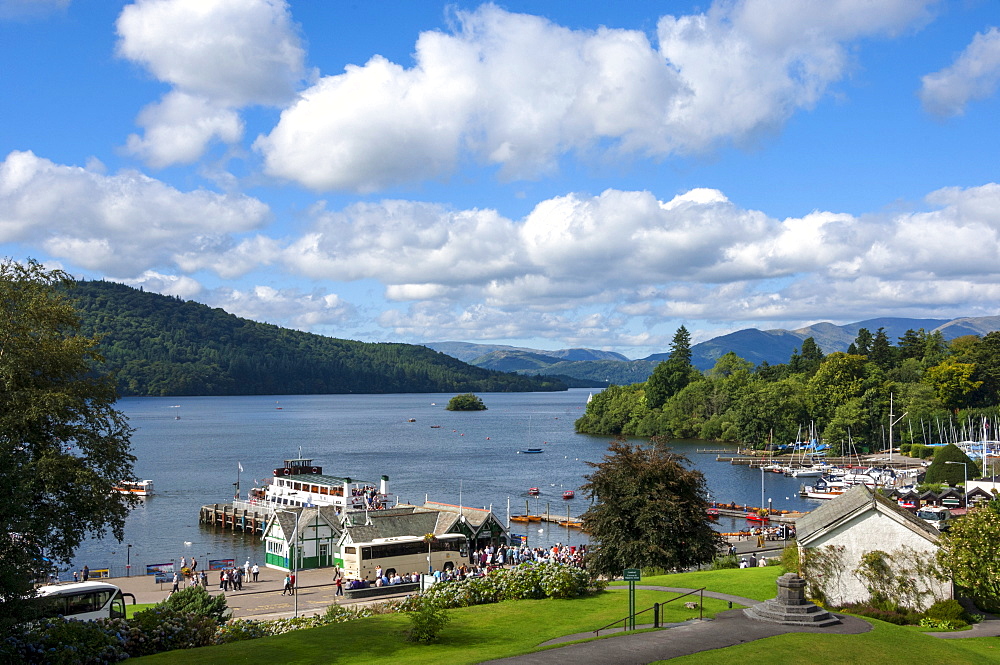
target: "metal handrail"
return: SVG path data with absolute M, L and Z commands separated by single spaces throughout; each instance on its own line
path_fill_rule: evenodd
M 646 609 L 627 616 L 606 625 L 593 631 L 595 636 L 599 636 L 599 632 L 615 625 L 621 622 L 626 622 L 631 619 L 651 610 L 657 610 L 654 614 L 654 628 L 659 628 L 659 614 L 658 610 L 660 606 L 664 605 L 696 593 L 700 593 L 699 612 L 699 619 L 703 619 L 703 606 L 704 590 L 708 587 L 701 587 L 701 588 L 693 590 L 661 603 L 654 603 L 654 605 Z M 628 622 L 623 627 L 626 631 L 628 628 Z

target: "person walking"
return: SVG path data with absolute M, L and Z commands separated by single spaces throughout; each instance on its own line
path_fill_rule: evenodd
M 89 566 L 85 565 L 83 569 L 82 576 L 82 581 L 84 582 L 88 581 L 89 575 Z
M 342 577 L 338 575 L 335 581 L 336 585 L 336 596 L 344 596 L 343 589 L 343 581 Z
M 170 595 L 179 591 L 179 574 L 175 571 L 173 575 L 172 585 L 172 589 Z
M 296 591 L 296 577 L 294 573 L 290 575 L 290 592 L 293 596 L 294 595 Z
M 252 579 L 255 583 L 258 581 L 259 567 L 257 563 L 255 562 L 251 569 L 252 575 Z
M 284 583 L 283 590 L 281 595 L 291 594 L 291 583 L 290 578 L 287 573 L 284 579 Z

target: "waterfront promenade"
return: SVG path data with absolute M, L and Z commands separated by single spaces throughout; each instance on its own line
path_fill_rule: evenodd
M 284 571 L 261 567 L 257 582 L 244 582 L 243 591 L 226 591 L 227 605 L 232 609 L 234 617 L 263 619 L 286 618 L 295 615 L 295 597 L 282 594 Z M 320 614 L 332 603 L 348 604 L 372 604 L 395 596 L 386 596 L 348 601 L 335 595 L 336 589 L 332 578 L 333 568 L 297 571 L 298 599 L 298 616 Z M 155 583 L 153 576 L 110 577 L 102 580 L 119 586 L 124 592 L 134 594 L 138 604 L 155 603 L 162 601 L 168 596 L 172 585 L 168 583 Z M 731 542 L 737 546 L 737 556 L 749 556 L 752 552 L 759 558 L 779 557 L 785 544 L 781 541 L 768 541 L 764 548 L 757 548 L 755 539 L 739 540 L 731 538 Z M 218 571 L 209 571 L 209 584 L 207 588 L 211 595 L 219 595 Z
M 296 597 L 282 594 L 284 571 L 262 568 L 256 582 L 244 582 L 242 591 L 225 591 L 227 603 L 235 618 L 275 619 L 294 616 Z M 344 604 L 348 602 L 342 596 L 338 599 L 332 577 L 332 568 L 297 571 L 297 586 L 298 616 L 308 616 L 324 613 L 329 605 L 336 603 Z M 172 585 L 168 583 L 155 583 L 153 576 L 132 576 L 128 577 L 108 578 L 103 580 L 119 586 L 123 592 L 135 594 L 136 604 L 157 603 L 168 597 Z M 212 596 L 222 593 L 218 581 L 218 571 L 209 571 L 209 584 L 207 589 Z M 353 604 L 378 602 L 394 596 L 348 601 Z

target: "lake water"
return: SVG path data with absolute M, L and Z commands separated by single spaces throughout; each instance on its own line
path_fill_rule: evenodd
M 329 474 L 376 482 L 382 474 L 390 476 L 389 488 L 402 502 L 421 503 L 425 500 L 492 508 L 501 520 L 506 520 L 508 501 L 512 515 L 524 512 L 526 500 L 531 512 L 578 516 L 588 505 L 581 492 L 569 501 L 561 499 L 563 489 L 578 489 L 590 469 L 586 461 L 598 462 L 606 452 L 610 437 L 575 434 L 572 423 L 584 412 L 589 389 L 553 393 L 481 393 L 487 412 L 448 412 L 444 407 L 453 394 L 339 395 L 162 398 L 125 398 L 118 405 L 136 429 L 132 439 L 138 477 L 155 481 L 156 495 L 147 499 L 128 517 L 123 544 L 109 538 L 86 541 L 79 549 L 71 567 L 111 568 L 112 575 L 124 574 L 127 559 L 135 574 L 143 574 L 147 564 L 165 563 L 185 557 L 263 560 L 263 544 L 251 536 L 198 525 L 198 510 L 203 505 L 230 501 L 238 471 L 243 497 L 257 479 L 268 479 L 285 458 L 310 457 Z M 759 505 L 763 478 L 765 500 L 772 499 L 775 508 L 810 510 L 818 504 L 798 498 L 799 480 L 715 461 L 715 455 L 695 453 L 697 448 L 722 448 L 717 444 L 684 440 L 670 443 L 705 474 L 713 500 Z M 585 542 L 585 535 L 556 526 L 530 526 L 529 545 Z M 745 521 L 721 519 L 721 530 L 734 530 Z M 542 447 L 544 454 L 518 455 L 518 449 Z M 528 497 L 529 486 L 541 488 L 540 497 Z M 512 532 L 524 533 L 526 525 L 514 523 Z

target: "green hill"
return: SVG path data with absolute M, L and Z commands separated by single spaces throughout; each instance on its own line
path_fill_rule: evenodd
M 368 343 L 332 338 L 250 321 L 202 304 L 138 290 L 122 284 L 96 281 L 79 283 L 70 293 L 80 312 L 85 335 L 99 334 L 108 369 L 116 373 L 121 396 L 380 393 L 429 392 L 513 392 L 565 390 L 566 386 L 555 378 L 522 376 L 478 368 L 422 346 L 393 343 Z

